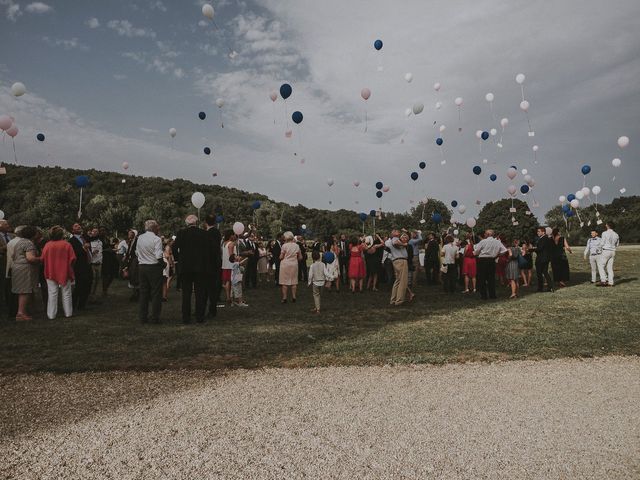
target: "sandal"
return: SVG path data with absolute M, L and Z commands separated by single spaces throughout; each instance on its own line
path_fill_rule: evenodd
M 28 321 L 32 320 L 32 317 L 26 314 L 17 314 L 15 318 L 16 321 Z

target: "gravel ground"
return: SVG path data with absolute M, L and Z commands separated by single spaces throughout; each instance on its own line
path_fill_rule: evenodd
M 0 376 L 0 478 L 40 479 L 111 478 L 124 479 L 287 478 L 512 478 L 640 478 L 640 357 L 607 357 L 598 359 L 434 366 L 320 368 L 322 369 L 241 371 L 218 375 L 205 372 L 175 372 Z

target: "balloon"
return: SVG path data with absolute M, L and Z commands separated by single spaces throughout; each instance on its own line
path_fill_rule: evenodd
M 495 174 L 491 174 L 490 177 L 489 177 L 492 182 L 495 182 L 497 179 L 497 175 Z
M 494 98 L 494 94 L 492 93 L 487 93 L 485 96 L 485 100 L 488 102 L 493 102 Z
M 415 181 L 417 180 L 419 176 L 417 172 L 412 172 L 410 176 L 411 179 Z
M 16 137 L 19 131 L 18 127 L 14 124 L 4 132 L 9 136 L 13 138 Z
M 570 194 L 566 196 L 568 197 L 566 198 L 568 202 L 570 202 L 574 200 L 576 198 L 574 194 Z
M 474 228 L 476 225 L 476 219 L 472 217 L 471 217 L 466 220 L 466 225 L 470 228 Z
M 515 167 L 510 167 L 507 171 L 507 177 L 512 180 L 517 176 L 517 169 L 513 168 Z
M 527 101 L 525 100 L 520 103 L 520 109 L 524 111 L 525 112 L 527 112 L 530 106 L 530 103 Z
M 618 166 L 619 168 L 621 164 L 621 160 L 618 158 L 614 158 L 612 161 L 612 165 L 617 168 Z
M 204 4 L 202 7 L 202 14 L 206 17 L 210 19 L 213 19 L 214 15 L 214 8 L 209 4 Z
M 440 133 L 442 133 L 446 130 L 446 126 L 444 125 L 440 125 L 439 130 Z
M 200 112 L 199 112 L 198 116 L 200 120 L 205 120 L 206 118 L 206 113 L 202 111 Z
M 292 89 L 291 85 L 285 83 L 281 85 L 280 90 L 280 94 L 285 101 L 292 93 Z
M 379 198 L 381 198 L 383 196 L 383 192 L 381 191 L 377 191 L 376 193 L 376 197 Z
M 531 175 L 525 174 L 524 178 L 525 182 L 527 182 L 528 185 L 529 183 L 532 179 Z
M 217 215 L 215 220 L 217 224 L 219 224 L 223 223 L 224 219 L 225 218 L 221 215 Z
M 476 137 L 479 139 L 483 138 L 482 137 L 482 132 L 483 134 L 482 130 L 477 130 L 476 133 Z
M 178 131 L 174 128 L 170 128 L 169 131 L 170 136 L 173 138 L 176 136 L 177 132 Z
M 191 201 L 194 207 L 198 209 L 199 209 L 204 205 L 205 201 L 205 195 L 200 192 L 194 192 L 191 197 Z
M 278 93 L 275 91 L 271 91 L 269 95 L 269 98 L 274 102 L 276 101 L 278 97 Z
M 525 184 L 520 187 L 520 190 L 522 194 L 526 194 L 528 193 L 530 188 L 529 186 Z
M 360 184 L 360 182 L 356 180 L 356 181 L 353 182 L 354 187 L 358 187 Z
M 575 193 L 576 200 L 582 200 L 584 197 L 584 195 L 582 191 L 580 190 Z
M 323 258 L 324 262 L 328 264 L 333 263 L 334 259 L 335 261 L 335 256 L 333 252 L 329 251 L 324 253 Z
M 327 185 L 330 187 L 334 185 L 334 180 L 332 178 L 328 178 L 330 179 L 327 179 Z
M 628 145 L 630 141 L 628 137 L 626 136 L 622 136 L 617 139 L 618 146 L 622 149 L 623 149 L 628 146 Z
M 204 147 L 204 154 L 209 155 L 210 155 L 211 151 L 210 147 Z
M 385 193 L 389 192 L 390 188 L 389 186 L 384 186 L 382 190 Z
M 528 170 L 526 169 L 522 169 L 521 171 L 522 175 L 526 175 L 528 174 Z
M 515 79 L 518 84 L 523 84 L 526 78 L 524 74 L 520 73 L 516 75 Z
M 474 166 L 472 170 L 475 175 L 480 175 L 482 171 L 482 170 L 480 166 Z
M 581 171 L 583 175 L 588 175 L 591 171 L 591 167 L 588 165 L 584 165 L 583 167 L 582 165 Z
M 377 183 L 376 181 L 375 187 L 376 185 L 376 189 L 381 190 L 383 187 L 383 182 L 379 181 Z
M 527 185 L 532 188 L 533 187 L 535 186 L 535 179 L 533 178 L 529 178 L 529 180 L 527 180 Z
M 380 50 L 382 49 L 383 45 L 383 44 L 382 40 L 378 39 L 374 41 L 374 48 L 379 51 Z
M 573 217 L 575 215 L 573 211 L 568 211 L 566 214 L 567 217 Z
M 294 123 L 299 124 L 302 122 L 303 118 L 303 114 L 299 111 L 296 111 L 292 113 L 292 119 Z
M 486 141 L 489 137 L 490 136 L 489 132 L 485 131 L 484 130 L 481 134 L 481 138 Z
M 567 200 L 565 196 L 563 195 L 562 194 L 559 198 L 559 202 L 562 203 L 563 203 Z
M 442 106 L 442 102 L 438 101 L 439 102 L 436 102 L 435 106 L 436 110 L 440 110 Z
M 454 101 L 455 105 L 459 107 L 462 106 L 463 102 L 463 98 L 461 97 L 457 97 Z
M 464 214 L 466 211 L 466 206 L 462 204 L 458 206 L 458 211 L 460 214 Z
M 508 117 L 507 119 L 506 117 L 501 119 L 500 124 L 503 129 L 507 126 L 509 122 Z
M 0 211 L 0 220 L 3 220 L 5 216 L 4 212 L 1 209 Z
M 0 130 L 6 130 L 10 128 L 13 123 L 12 118 L 7 115 L 4 115 L 0 116 Z
M 77 176 L 75 180 L 76 186 L 81 188 L 86 187 L 89 183 L 89 177 L 85 175 L 79 175 L 81 176 Z
M 591 192 L 591 190 L 590 188 L 585 186 L 585 187 L 582 188 L 581 191 L 584 196 L 589 196 Z
M 261 202 L 259 200 L 255 200 L 252 205 L 252 209 L 255 210 L 259 209 L 261 206 Z
M 370 215 L 371 217 L 375 217 L 376 215 L 376 211 L 374 210 L 370 210 L 369 216 Z
M 441 146 L 443 143 L 443 139 L 440 137 L 439 136 L 436 140 L 436 144 L 439 146 Z
M 223 107 L 225 102 L 224 101 L 222 98 L 217 98 L 215 102 L 218 108 L 222 108 Z
M 129 166 L 129 163 L 125 161 L 125 162 L 122 163 L 122 167 L 124 170 L 128 170 Z
M 507 189 L 509 195 L 513 196 L 516 192 L 516 187 L 514 185 L 510 185 Z
M 307 227 L 306 224 L 302 224 L 301 226 L 302 230 L 306 230 Z
M 292 132 L 293 134 L 292 130 L 288 130 L 286 131 L 285 132 L 285 137 L 287 138 L 291 138 L 292 136 Z
M 241 222 L 235 222 L 232 227 L 235 234 L 237 235 L 241 235 L 244 231 L 245 227 L 244 226 Z
M 11 92 L 15 97 L 19 97 L 25 94 L 26 92 L 26 88 L 24 84 L 20 82 L 15 82 L 11 87 Z
M 420 162 L 418 165 L 420 169 L 425 169 L 426 167 L 426 163 L 424 162 Z
M 437 83 L 434 83 L 433 87 L 435 91 L 439 91 L 441 87 L 441 84 L 439 82 L 435 82 Z
M 412 113 L 412 108 L 407 108 L 405 111 L 405 114 L 408 118 Z
M 36 137 L 38 141 L 43 142 L 45 139 L 45 135 L 41 133 L 38 133 Z
M 601 190 L 601 187 L 596 185 L 592 189 L 592 191 L 596 196 L 600 194 Z
M 412 73 L 406 73 L 404 76 L 405 81 L 409 83 L 413 80 L 413 76 Z
M 367 218 L 368 217 L 366 213 L 361 212 L 360 214 L 359 212 L 359 217 L 362 222 L 365 222 Z
M 490 131 L 491 136 L 496 136 L 497 134 L 497 129 L 493 128 Z
M 441 223 L 442 219 L 442 217 L 440 213 L 434 212 L 432 215 L 431 220 L 436 224 L 437 224 Z
M 574 209 L 579 207 L 579 200 L 575 198 L 570 202 L 571 205 Z
M 415 115 L 416 115 L 420 114 L 423 110 L 424 109 L 424 105 L 421 103 L 416 103 L 415 105 L 414 103 L 412 110 Z
M 371 95 L 371 92 L 369 88 L 363 88 L 361 91 L 361 96 L 365 101 L 369 99 Z
M 539 146 L 537 145 L 533 145 L 532 149 L 535 153 L 536 152 L 539 150 Z
M 569 204 L 566 204 L 562 205 L 562 211 L 566 213 L 570 211 L 571 210 L 571 206 Z
M 458 203 L 456 200 L 454 200 L 451 202 L 451 206 L 454 208 L 457 207 Z

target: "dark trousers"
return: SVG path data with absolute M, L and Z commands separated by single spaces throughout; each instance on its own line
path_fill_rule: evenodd
M 195 289 L 195 315 L 198 322 L 204 321 L 205 311 L 207 299 L 207 291 L 206 286 L 208 278 L 208 274 L 201 272 L 182 272 L 182 318 L 185 323 L 190 322 L 191 312 L 191 299 L 192 293 Z
M 540 261 L 542 262 L 536 262 L 535 264 L 537 279 L 537 291 L 544 291 L 544 283 L 545 279 L 550 290 L 554 290 L 554 284 L 551 276 L 548 271 L 549 267 L 549 262 Z
M 304 259 L 298 262 L 298 280 L 301 282 L 307 282 L 308 280 L 308 269 L 307 264 L 305 259 Z
M 162 294 L 162 289 L 164 278 L 162 274 L 164 266 L 162 263 L 155 265 L 139 265 L 139 318 L 141 322 L 146 323 L 148 319 L 148 315 L 149 303 L 151 303 L 151 321 L 155 323 L 160 323 L 160 318 Z
M 74 269 L 75 279 L 75 286 L 72 293 L 73 309 L 76 310 L 85 308 L 91 291 L 93 274 L 90 266 L 86 265 Z
M 424 267 L 426 278 L 427 284 L 432 285 L 437 285 L 439 282 L 439 271 L 440 265 L 438 259 L 429 259 L 425 258 L 424 263 Z
M 339 259 L 340 274 L 341 278 L 343 284 L 346 284 L 348 280 L 348 269 L 349 261 L 348 257 L 344 256 L 340 256 Z
M 487 292 L 489 298 L 496 299 L 495 279 L 496 267 L 495 258 L 477 258 L 477 280 L 478 284 L 477 287 L 482 299 L 487 299 Z
M 251 287 L 256 288 L 257 286 L 257 259 L 250 258 L 250 259 L 247 263 L 247 267 L 245 271 L 244 280 L 244 286 L 247 288 Z
M 275 266 L 275 284 L 279 286 L 279 278 L 280 264 L 280 260 L 278 259 L 274 262 Z
M 209 304 L 208 305 L 208 317 L 216 317 L 217 313 L 217 301 L 218 303 L 221 287 L 221 273 L 218 269 L 218 271 L 212 274 L 207 274 L 205 282 L 205 292 L 206 296 L 205 305 Z
M 12 287 L 11 278 L 4 278 L 4 270 L 3 273 L 3 282 L 4 302 L 6 306 L 7 312 L 7 318 L 11 319 L 15 317 L 17 313 L 18 309 L 18 295 L 12 293 Z
M 447 293 L 453 293 L 456 291 L 457 269 L 457 264 L 447 264 L 447 273 L 443 275 L 444 291 Z

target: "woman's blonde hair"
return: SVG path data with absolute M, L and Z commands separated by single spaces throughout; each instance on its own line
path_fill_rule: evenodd
M 290 231 L 288 231 L 283 234 L 284 241 L 290 241 L 294 239 L 294 236 L 292 232 Z

